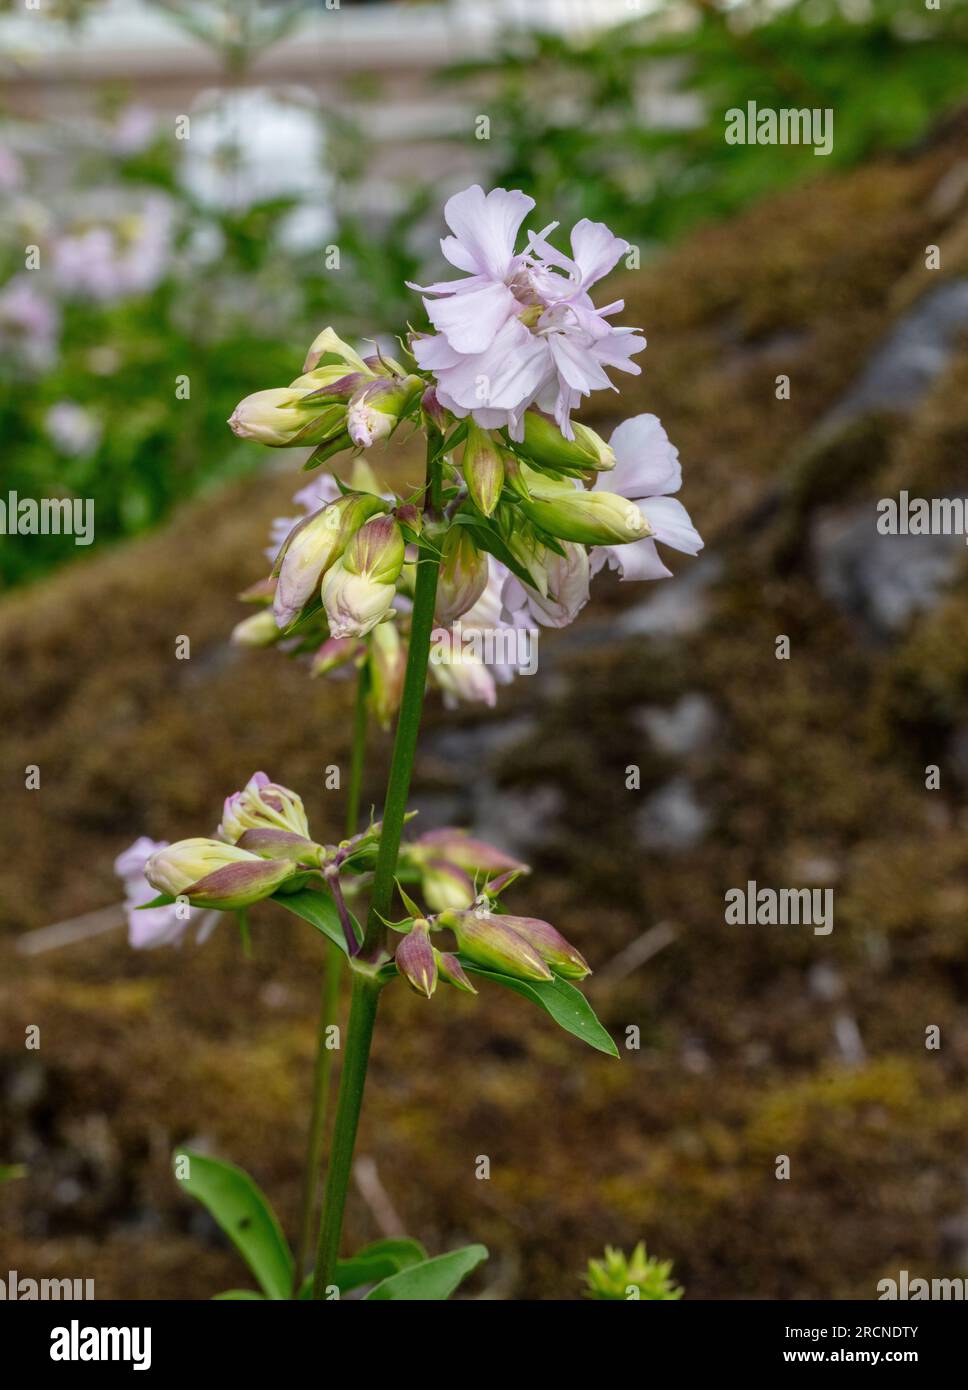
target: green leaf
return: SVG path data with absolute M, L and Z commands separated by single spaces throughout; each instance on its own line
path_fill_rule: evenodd
M 309 922 L 346 953 L 347 946 L 343 929 L 335 902 L 329 894 L 310 889 L 290 893 L 275 893 L 271 900 Z M 351 921 L 358 940 L 362 940 L 362 932 L 356 918 L 350 913 Z
M 483 1245 L 475 1244 L 433 1258 L 412 1266 L 386 1278 L 366 1295 L 366 1301 L 396 1300 L 401 1301 L 435 1301 L 446 1300 L 469 1274 L 488 1257 L 488 1251 Z
M 235 1165 L 185 1150 L 177 1150 L 174 1159 L 188 1158 L 189 1176 L 181 1181 L 188 1192 L 201 1202 L 236 1246 L 269 1299 L 287 1299 L 290 1295 L 293 1277 L 293 1259 L 279 1223 L 268 1201 L 248 1174 Z
M 0 1165 L 0 1183 L 18 1179 L 25 1177 L 27 1173 L 27 1166 L 23 1164 L 11 1164 L 7 1165 Z
M 341 1294 L 367 1284 L 375 1284 L 403 1270 L 427 1261 L 427 1252 L 418 1241 L 405 1237 L 380 1240 L 366 1246 L 349 1259 L 337 1261 L 334 1281 Z M 311 1295 L 313 1279 L 311 1274 L 305 1281 L 300 1291 L 299 1299 L 308 1299 Z
M 236 1300 L 240 1301 L 244 1300 L 249 1301 L 266 1301 L 266 1296 L 254 1290 L 238 1289 L 233 1289 L 213 1296 L 213 1301 L 231 1301 Z
M 460 954 L 459 958 L 465 969 L 510 989 L 542 1007 L 564 1029 L 597 1050 L 617 1058 L 619 1053 L 613 1040 L 601 1024 L 584 995 L 567 981 L 557 976 L 551 981 L 527 981 L 482 968 Z
M 144 904 L 139 905 L 135 910 L 146 910 L 174 903 L 177 900 L 171 895 L 160 893 L 154 898 Z

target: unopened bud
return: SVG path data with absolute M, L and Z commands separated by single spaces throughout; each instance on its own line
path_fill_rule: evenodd
M 339 404 L 321 404 L 307 399 L 305 392 L 288 388 L 275 388 L 257 392 L 243 399 L 236 407 L 228 422 L 237 437 L 253 440 L 274 447 L 293 447 L 321 445 L 338 436 L 345 429 L 346 407 Z
M 324 356 L 334 357 L 340 362 L 362 372 L 367 372 L 366 364 L 360 355 L 348 344 L 338 336 L 332 327 L 327 327 L 314 340 L 307 354 L 303 367 L 303 373 L 313 372 Z
M 402 693 L 407 661 L 407 651 L 394 622 L 379 623 L 373 630 L 370 637 L 369 666 L 370 677 L 369 688 L 370 705 L 374 716 L 381 727 L 387 728 L 398 710 Z
M 272 828 L 247 829 L 236 842 L 238 847 L 265 859 L 285 859 L 308 866 L 317 866 L 322 852 L 321 847 L 306 837 L 290 831 Z
M 443 434 L 446 430 L 449 418 L 448 413 L 440 403 L 434 388 L 429 386 L 421 397 L 421 408 L 425 417 L 439 433 Z
M 471 875 L 483 874 L 489 876 L 510 871 L 529 873 L 528 866 L 498 848 L 470 835 L 465 831 L 455 827 L 445 827 L 422 834 L 411 847 L 411 855 L 415 852 L 418 858 L 424 861 L 429 858 L 445 860 L 456 865 Z
M 394 959 L 400 973 L 407 980 L 414 990 L 428 998 L 432 996 L 437 985 L 438 969 L 436 953 L 430 939 L 428 924 L 424 919 L 417 919 L 410 931 L 397 948 Z
M 460 911 L 470 908 L 475 898 L 474 884 L 466 872 L 454 864 L 441 860 L 429 860 L 423 864 L 421 885 L 427 905 L 434 913 L 451 909 Z
M 564 437 L 551 417 L 530 409 L 524 415 L 524 441 L 517 446 L 519 452 L 535 463 L 564 472 L 608 471 L 615 467 L 615 456 L 611 446 L 594 431 L 581 423 L 573 422 L 574 440 L 569 440 Z
M 358 447 L 367 448 L 388 437 L 411 407 L 424 384 L 421 378 L 411 375 L 401 379 L 380 377 L 362 386 L 351 398 L 347 409 L 346 424 L 351 439 Z
M 465 992 L 476 994 L 477 992 L 458 959 L 453 953 L 436 951 L 436 957 L 439 976 L 447 983 Z
M 324 575 L 344 551 L 348 542 L 362 524 L 386 506 L 381 499 L 368 493 L 348 493 L 298 523 L 285 542 L 277 560 L 278 578 L 274 601 L 274 611 L 279 628 L 286 628 L 295 620 L 314 596 Z
M 532 470 L 524 470 L 527 496 L 522 489 L 519 498 L 521 509 L 530 520 L 555 537 L 588 545 L 619 544 L 639 540 L 651 534 L 651 529 L 644 515 L 636 505 L 620 495 L 602 491 L 591 491 L 547 478 Z
M 322 676 L 341 668 L 361 657 L 365 650 L 365 645 L 356 639 L 331 637 L 321 645 L 315 654 L 310 666 L 310 675 L 314 677 Z
M 237 624 L 231 632 L 231 641 L 234 645 L 247 647 L 262 648 L 270 646 L 279 640 L 282 634 L 271 609 L 264 609 L 259 612 L 251 615 Z
M 555 973 L 567 979 L 582 979 L 591 973 L 591 969 L 582 955 L 550 924 L 540 919 L 507 915 L 500 918 L 506 925 L 529 944 Z
M 469 418 L 467 436 L 462 459 L 462 471 L 471 497 L 478 509 L 488 517 L 492 514 L 500 498 L 504 481 L 505 467 L 501 451 L 488 431 L 478 427 L 473 420 Z
M 146 862 L 144 872 L 149 883 L 160 891 L 174 897 L 185 896 L 193 905 L 223 910 L 238 910 L 268 897 L 297 870 L 290 860 L 267 860 L 223 842 L 198 838 L 181 841 L 156 852 Z
M 522 937 L 505 924 L 507 920 L 480 907 L 466 912 L 445 911 L 437 918 L 441 925 L 449 927 L 454 931 L 461 952 L 472 961 L 484 967 L 522 979 L 547 981 L 553 978 L 552 973 L 538 952 Z
M 322 598 L 328 617 L 331 635 L 338 637 L 361 637 L 373 630 L 390 611 L 396 590 L 396 582 L 403 564 L 405 546 L 400 528 L 391 516 L 374 517 L 357 531 L 347 545 L 340 562 L 328 570 L 323 579 Z
M 476 547 L 468 528 L 456 524 L 448 531 L 443 544 L 443 557 L 440 565 L 435 614 L 436 621 L 448 627 L 474 605 L 487 587 L 489 572 L 487 555 Z
M 308 838 L 309 826 L 302 800 L 296 793 L 281 785 L 272 782 L 264 772 L 256 772 L 243 789 L 227 797 L 224 802 L 222 820 L 218 830 L 219 837 L 230 844 L 235 844 L 246 830 L 271 828 L 283 830 Z

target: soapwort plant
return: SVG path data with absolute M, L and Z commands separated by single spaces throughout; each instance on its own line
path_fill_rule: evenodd
M 544 1009 L 557 1024 L 595 1049 L 617 1057 L 616 1047 L 578 987 L 591 967 L 552 924 L 521 913 L 523 863 L 459 829 L 445 828 L 404 840 L 411 777 L 428 680 L 449 700 L 495 701 L 497 683 L 514 677 L 514 668 L 493 671 L 456 641 L 431 665 L 430 649 L 459 624 L 501 630 L 568 624 L 588 601 L 590 578 L 606 565 L 628 580 L 668 576 L 656 542 L 695 555 L 703 543 L 675 494 L 682 480 L 677 452 L 652 414 L 625 420 L 607 441 L 571 417 L 585 395 L 612 385 L 608 371 L 639 372 L 632 359 L 646 344 L 636 330 L 611 324 L 623 301 L 596 307 L 588 292 L 628 250 L 603 224 L 582 220 L 571 232 L 569 256 L 551 242 L 556 223 L 526 234 L 524 249 L 514 249 L 533 201 L 520 192 L 474 186 L 448 200 L 443 255 L 463 275 L 421 289 L 432 332 L 411 334 L 394 357 L 380 350 L 364 357 L 328 327 L 313 341 L 299 377 L 241 400 L 229 422 L 236 435 L 276 448 L 311 448 L 305 469 L 350 454 L 350 469 L 309 485 L 295 499 L 305 515 L 274 527 L 271 573 L 242 596 L 256 609 L 233 633 L 242 645 L 280 647 L 316 675 L 355 674 L 357 689 L 346 835 L 337 845 L 314 840 L 300 795 L 259 773 L 226 800 L 217 833 L 164 846 L 141 840 L 121 857 L 133 930 L 144 944 L 176 939 L 193 919 L 206 931 L 221 912 L 245 917 L 252 904 L 269 900 L 324 934 L 328 950 L 299 1240 L 294 1255 L 268 1202 L 242 1170 L 197 1153 L 178 1152 L 175 1173 L 225 1228 L 258 1279 L 262 1293 L 234 1291 L 221 1297 L 330 1299 L 369 1285 L 368 1299 L 445 1299 L 488 1253 L 478 1244 L 431 1258 L 415 1240 L 384 1240 L 341 1259 L 343 1217 L 374 1029 L 383 992 L 402 981 L 429 1001 L 441 985 L 473 996 L 481 985 L 506 988 Z M 397 726 L 381 818 L 359 827 L 359 788 L 368 717 Z M 373 456 L 414 433 L 425 441 L 425 481 L 403 497 L 377 481 Z M 325 1148 L 331 1057 L 322 1041 L 335 1011 L 341 971 L 351 980 L 349 1014 L 317 1228 L 317 1189 Z M 145 879 L 158 895 L 141 905 Z

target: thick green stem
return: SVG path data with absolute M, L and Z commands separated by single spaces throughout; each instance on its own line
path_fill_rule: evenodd
M 381 982 L 368 970 L 385 956 L 386 919 L 391 909 L 397 858 L 404 822 L 424 698 L 438 582 L 439 554 L 430 535 L 430 544 L 422 544 L 418 557 L 407 666 L 397 725 L 366 933 L 354 972 L 351 1006 L 326 1186 L 313 1285 L 313 1299 L 322 1299 L 334 1280 L 346 1199 Z M 433 433 L 428 441 L 428 460 L 424 507 L 425 528 L 437 518 L 440 486 L 439 462 L 433 461 L 438 441 Z
M 318 1191 L 322 1175 L 322 1162 L 335 1050 L 327 1045 L 329 1030 L 336 1020 L 342 979 L 343 953 L 335 943 L 328 944 L 322 988 L 313 1083 L 313 1098 L 300 1210 L 299 1239 L 295 1264 L 293 1295 L 298 1295 L 309 1259 L 315 1229 Z M 351 759 L 345 825 L 347 838 L 355 833 L 358 825 L 360 796 L 367 730 L 368 673 L 365 665 L 358 674 L 354 712 Z
M 342 1227 L 343 1216 L 367 1071 L 371 1041 L 381 985 L 371 976 L 355 972 L 354 976 L 344 1058 L 323 1202 L 323 1217 L 318 1241 L 312 1298 L 323 1299 L 334 1278 Z
M 431 636 L 433 630 L 439 569 L 439 553 L 431 538 L 431 544 L 421 546 L 418 556 L 407 665 L 397 726 L 369 913 L 361 955 L 370 961 L 378 958 L 384 946 L 386 933 L 384 921 L 389 915 L 392 903 L 395 870 L 406 811 L 425 693 Z M 425 520 L 432 520 L 436 513 L 434 498 L 439 491 L 439 466 L 432 462 L 431 446 L 428 450 L 428 471 L 425 511 Z

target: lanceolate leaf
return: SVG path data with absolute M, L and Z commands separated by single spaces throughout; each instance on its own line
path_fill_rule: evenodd
M 234 1165 L 185 1150 L 179 1150 L 175 1159 L 187 1159 L 189 1175 L 180 1181 L 186 1190 L 202 1203 L 236 1246 L 269 1299 L 287 1299 L 290 1295 L 293 1277 L 293 1259 L 279 1223 L 268 1201 L 248 1174 Z
M 213 1296 L 214 1301 L 266 1301 L 265 1295 L 253 1290 L 233 1289 Z
M 488 1250 L 482 1245 L 470 1245 L 412 1266 L 386 1278 L 366 1295 L 367 1301 L 393 1300 L 402 1301 L 433 1301 L 446 1300 L 469 1274 L 488 1257 Z
M 336 905 L 330 894 L 309 889 L 304 889 L 293 893 L 277 893 L 272 896 L 272 901 L 301 917 L 319 930 L 345 952 L 346 942 Z M 362 933 L 356 919 L 350 914 L 358 940 L 362 940 Z
M 570 983 L 557 976 L 551 981 L 527 981 L 479 967 L 462 955 L 459 959 L 466 970 L 514 991 L 542 1007 L 564 1029 L 597 1050 L 614 1057 L 619 1055 L 615 1043 L 599 1021 L 584 995 Z

